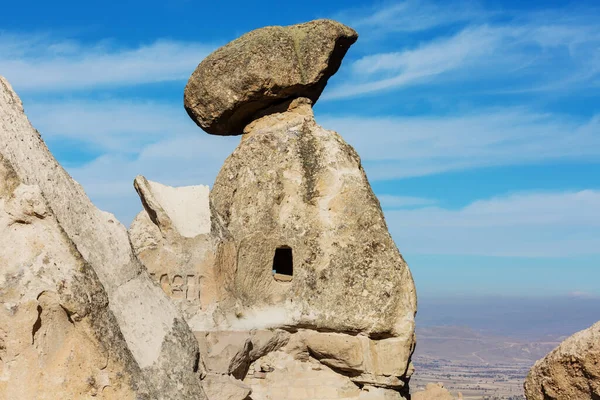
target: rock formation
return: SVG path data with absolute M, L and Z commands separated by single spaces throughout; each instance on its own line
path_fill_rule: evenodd
M 139 367 L 128 349 L 113 313 L 109 309 L 107 296 L 95 272 L 82 257 L 60 225 L 37 185 L 24 184 L 8 161 L 0 154 L 0 235 L 3 245 L 0 249 L 0 264 L 2 271 L 0 278 L 0 296 L 3 305 L 0 309 L 0 399 L 82 398 L 94 396 L 129 399 L 150 397 Z
M 269 27 L 249 33 L 213 53 L 197 67 L 186 88 L 185 105 L 191 117 L 208 133 L 243 134 L 240 144 L 224 164 L 211 190 L 206 186 L 170 187 L 138 176 L 133 184 L 144 206 L 128 231 L 111 215 L 95 208 L 77 183 L 59 166 L 25 116 L 20 101 L 5 80 L 0 80 L 0 236 L 11 245 L 0 250 L 0 298 L 5 306 L 0 312 L 0 397 L 13 398 L 24 384 L 29 392 L 19 398 L 75 398 L 91 396 L 102 398 L 243 400 L 292 399 L 407 399 L 414 344 L 415 289 L 411 274 L 390 236 L 378 201 L 373 193 L 356 152 L 338 134 L 317 125 L 311 108 L 357 35 L 353 30 L 333 21 L 321 20 L 289 27 Z
M 298 398 L 315 399 L 399 399 L 408 394 L 409 366 L 414 344 L 415 289 L 409 270 L 389 235 L 379 203 L 370 187 L 356 152 L 337 133 L 323 129 L 316 123 L 311 108 L 357 35 L 351 29 L 332 21 L 318 21 L 291 27 L 270 27 L 251 32 L 207 57 L 192 75 L 186 88 L 185 103 L 191 117 L 209 133 L 234 134 L 243 132 L 241 144 L 225 162 L 210 192 L 204 187 L 172 188 L 138 177 L 134 183 L 144 207 L 129 229 L 134 251 L 153 277 L 181 308 L 198 339 L 207 374 L 207 392 L 231 393 L 228 398 L 242 398 L 249 393 L 253 400 Z M 187 209 L 195 214 L 178 223 L 179 215 L 187 215 Z
M 426 385 L 425 390 L 417 392 L 412 394 L 411 400 L 455 400 L 455 397 L 444 387 L 442 383 L 430 383 Z M 462 400 L 463 398 L 462 394 L 459 391 L 458 395 L 457 400 Z
M 587 329 L 579 332 L 566 339 L 560 345 L 541 360 L 537 361 L 530 371 L 524 385 L 526 399 L 531 400 L 556 400 L 569 399 L 588 400 L 600 399 L 600 321 Z
M 357 39 L 356 32 L 342 24 L 329 20 L 318 20 L 307 23 L 285 27 L 273 26 L 255 30 L 246 34 L 214 52 L 201 62 L 188 82 L 184 94 L 184 105 L 191 118 L 208 133 L 222 135 L 240 135 L 244 127 L 261 111 L 280 102 L 300 97 L 306 97 L 316 102 L 330 77 L 336 73 L 347 50 Z
M 73 394 L 88 383 L 93 388 L 129 386 L 130 393 L 148 394 L 148 398 L 179 399 L 183 394 L 189 398 L 204 398 L 198 375 L 198 345 L 177 308 L 151 280 L 133 254 L 126 229 L 112 215 L 97 209 L 89 200 L 82 189 L 53 158 L 39 135 L 26 118 L 21 101 L 4 78 L 0 78 L 0 153 L 6 178 L 3 193 L 5 212 L 1 243 L 12 243 L 4 249 L 0 282 L 0 297 L 5 306 L 2 311 L 17 319 L 0 319 L 0 339 L 3 335 L 2 379 L 17 390 L 29 380 L 37 381 L 36 371 L 20 363 L 43 359 L 43 369 L 56 369 L 58 390 Z M 29 330 L 36 331 L 41 323 L 40 340 L 29 335 L 31 355 L 30 360 L 10 358 L 25 349 L 19 341 L 26 340 L 14 327 L 31 322 Z M 69 345 L 82 349 L 78 359 L 89 359 L 90 367 L 80 372 L 78 363 L 64 365 L 59 357 L 67 357 Z M 40 385 L 32 387 L 31 398 L 64 398 Z M 115 366 L 112 374 L 99 375 L 91 372 L 105 369 L 107 353 Z M 73 382 L 65 379 L 72 374 Z M 115 383 L 110 378 L 119 377 Z M 54 328 L 51 321 L 57 321 Z

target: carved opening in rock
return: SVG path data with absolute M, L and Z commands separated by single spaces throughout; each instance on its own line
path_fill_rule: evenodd
M 276 248 L 275 253 L 273 260 L 273 275 L 276 281 L 288 282 L 292 280 L 293 274 L 293 257 L 292 248 L 288 246 L 283 246 Z

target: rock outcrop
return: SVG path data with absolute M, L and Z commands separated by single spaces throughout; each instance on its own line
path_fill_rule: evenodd
M 249 32 L 206 57 L 198 66 L 189 80 L 184 93 L 184 105 L 191 118 L 208 133 L 220 135 L 238 135 L 262 111 L 273 105 L 299 97 L 306 97 L 316 102 L 330 77 L 336 73 L 347 50 L 357 39 L 356 32 L 340 23 L 329 20 L 315 20 L 307 23 L 285 27 L 277 26 L 266 27 Z
M 456 398 L 446 389 L 442 383 L 430 383 L 426 385 L 425 390 L 416 392 L 411 395 L 411 400 L 461 400 L 464 398 L 460 392 Z
M 130 226 L 131 241 L 136 254 L 157 281 L 182 309 L 199 342 L 207 373 L 206 382 L 221 392 L 245 394 L 248 387 L 251 399 L 401 399 L 408 395 L 408 381 L 412 372 L 410 360 L 414 347 L 415 288 L 410 272 L 390 236 L 379 203 L 371 189 L 356 152 L 337 133 L 323 129 L 314 120 L 311 98 L 302 97 L 303 91 L 290 92 L 266 112 L 248 115 L 249 120 L 240 125 L 244 133 L 241 143 L 224 164 L 208 197 L 197 195 L 193 201 L 177 201 L 188 196 L 179 193 L 200 193 L 200 188 L 169 188 L 138 177 L 134 183 L 145 208 Z M 194 225 L 208 227 L 186 236 L 178 226 L 175 215 L 187 215 L 187 209 L 204 218 Z M 228 72 L 214 77 L 215 81 L 241 78 Z M 228 45 L 226 54 L 235 59 L 238 45 Z M 270 94 L 257 95 L 255 90 L 253 95 L 271 105 Z M 194 74 L 187 89 L 200 81 Z M 171 208 L 175 203 L 188 208 L 178 211 Z
M 415 287 L 409 269 L 391 238 L 378 201 L 372 191 L 357 153 L 336 133 L 318 126 L 311 108 L 357 35 L 353 30 L 333 21 L 320 20 L 289 27 L 270 27 L 252 32 L 209 55 L 192 75 L 185 92 L 186 110 L 203 129 L 215 134 L 244 134 L 241 143 L 225 162 L 211 191 L 206 186 L 170 187 L 138 176 L 133 183 L 144 207 L 127 231 L 113 216 L 94 207 L 81 188 L 58 164 L 25 116 L 21 103 L 6 81 L 0 78 L 0 240 L 11 245 L 0 249 L 0 384 L 0 398 L 74 398 L 254 400 L 407 399 L 414 346 Z
M 2 302 L 0 309 L 0 399 L 70 399 L 91 397 L 133 399 L 151 397 L 139 367 L 133 358 L 121 333 L 116 319 L 108 306 L 108 297 L 95 272 L 83 258 L 73 243 L 64 232 L 37 185 L 24 184 L 6 159 L 0 154 L 0 236 L 3 244 L 0 248 L 0 298 Z
M 110 214 L 99 210 L 90 202 L 80 185 L 73 180 L 51 155 L 39 134 L 30 124 L 24 113 L 21 101 L 4 78 L 0 78 L 0 154 L 5 165 L 10 166 L 10 174 L 27 192 L 21 202 L 34 202 L 52 217 L 40 222 L 35 208 L 22 218 L 33 221 L 28 225 L 17 220 L 9 224 L 3 234 L 2 243 L 11 243 L 19 237 L 13 230 L 22 229 L 27 231 L 22 246 L 30 252 L 30 258 L 17 265 L 18 253 L 7 256 L 7 265 L 13 265 L 12 275 L 31 274 L 39 261 L 43 264 L 39 277 L 46 284 L 37 291 L 25 281 L 14 281 L 2 265 L 3 286 L 0 292 L 3 304 L 25 302 L 35 310 L 42 297 L 49 312 L 58 319 L 62 307 L 64 313 L 82 313 L 87 319 L 92 335 L 103 335 L 102 324 L 106 323 L 106 331 L 113 331 L 105 339 L 95 338 L 102 343 L 112 337 L 123 337 L 125 345 L 116 340 L 115 345 L 122 350 L 123 365 L 140 370 L 150 398 L 173 399 L 186 398 L 205 398 L 199 380 L 197 343 L 178 309 L 152 281 L 133 254 L 126 229 Z M 56 359 L 46 359 L 46 368 L 67 368 L 63 371 L 65 379 L 71 371 Z M 63 343 L 67 330 L 50 333 L 47 342 Z M 89 304 L 71 304 L 59 295 L 70 281 L 74 282 L 64 295 Z M 4 365 L 5 372 L 2 376 L 18 385 L 19 375 L 13 376 L 10 365 Z M 99 283 L 85 282 L 83 273 L 67 272 L 78 269 L 89 270 L 84 276 L 93 276 Z M 139 377 L 132 375 L 131 387 L 142 386 Z M 46 237 L 43 231 L 48 224 L 52 224 L 53 235 Z M 46 252 L 56 252 L 47 260 L 56 260 L 49 264 L 44 264 Z M 13 335 L 13 327 L 4 327 L 5 335 Z M 13 195 L 15 189 L 6 194 L 8 201 Z M 79 368 L 77 364 L 69 366 L 75 370 Z M 65 273 L 64 282 L 58 278 Z M 56 249 L 51 247 L 58 242 Z M 96 295 L 90 300 L 84 299 Z
M 234 294 L 245 308 L 270 314 L 271 318 L 265 325 L 299 327 L 367 336 L 373 339 L 400 340 L 407 344 L 405 354 L 397 357 L 406 361 L 412 347 L 416 299 L 412 277 L 388 232 L 380 206 L 369 185 L 357 154 L 337 133 L 323 129 L 315 123 L 309 99 L 298 99 L 284 112 L 268 115 L 250 124 L 239 146 L 225 162 L 210 194 L 212 205 L 236 243 L 237 259 Z M 288 260 L 277 260 L 278 254 L 287 255 Z
M 569 399 L 588 400 L 600 399 L 600 321 L 587 329 L 579 332 L 568 338 L 544 358 L 536 362 L 528 374 L 524 385 L 526 399 L 531 400 L 558 400 Z
M 129 232 L 132 246 L 137 257 L 147 269 L 151 277 L 183 312 L 189 324 L 193 324 L 198 331 L 202 327 L 214 325 L 212 313 L 223 298 L 227 297 L 227 290 L 233 277 L 236 257 L 234 244 L 228 232 L 223 228 L 219 218 L 211 210 L 209 203 L 209 191 L 207 186 L 196 186 L 176 188 L 150 181 L 139 175 L 135 180 L 134 184 L 144 207 L 132 223 Z

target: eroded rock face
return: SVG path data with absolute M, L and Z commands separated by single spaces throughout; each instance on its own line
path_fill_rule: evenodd
M 323 129 L 315 123 L 309 100 L 295 100 L 289 110 L 264 117 L 249 125 L 240 145 L 226 161 L 217 178 L 210 195 L 212 204 L 235 241 L 238 256 L 234 284 L 234 294 L 244 306 L 242 313 L 265 327 L 289 326 L 365 335 L 373 339 L 385 337 L 402 338 L 408 350 L 412 346 L 416 305 L 414 284 L 407 266 L 389 235 L 379 203 L 371 189 L 356 153 L 337 133 Z M 291 280 L 281 282 L 273 272 L 286 274 Z M 270 314 L 270 320 L 258 320 L 256 314 Z M 280 263 L 276 258 L 278 253 L 288 254 Z
M 368 385 L 360 386 L 356 385 L 349 377 L 339 373 L 307 356 L 306 359 L 299 359 L 293 348 L 293 344 L 287 347 L 270 353 L 251 364 L 249 373 L 243 381 L 252 387 L 252 400 L 290 400 L 294 399 L 317 400 L 343 399 L 352 400 L 404 400 L 403 396 L 397 391 L 390 389 Z
M 132 252 L 127 231 L 112 215 L 98 210 L 88 199 L 80 185 L 75 182 L 53 158 L 38 133 L 27 120 L 20 100 L 5 79 L 0 77 L 0 154 L 21 184 L 38 191 L 55 223 L 54 230 L 61 232 L 64 241 L 69 243 L 74 254 L 66 263 L 74 263 L 73 258 L 95 275 L 104 289 L 99 291 L 83 287 L 80 296 L 86 297 L 98 292 L 96 301 L 104 304 L 116 324 L 111 328 L 106 318 L 86 311 L 95 330 L 102 334 L 102 323 L 107 323 L 107 329 L 119 330 L 134 363 L 140 370 L 152 399 L 205 398 L 199 382 L 198 363 L 198 347 L 193 335 L 177 308 L 151 280 Z M 45 237 L 38 231 L 29 233 L 29 242 L 22 244 L 38 256 L 42 248 L 49 249 L 46 242 L 53 243 L 60 239 Z M 52 315 L 58 315 L 64 301 L 60 297 L 61 283 L 49 280 L 58 287 L 43 289 L 59 293 L 59 297 L 50 294 L 46 302 Z M 8 235 L 23 224 L 19 222 L 2 233 Z M 22 218 L 34 220 L 39 213 L 35 210 Z M 56 268 L 77 269 L 69 264 L 62 267 L 57 263 Z M 2 242 L 16 239 L 2 236 Z M 59 335 L 71 335 L 66 330 Z M 116 336 L 118 332 L 114 332 L 106 337 Z M 63 252 L 70 248 L 62 245 Z M 31 272 L 25 267 L 22 273 Z M 19 376 L 13 376 L 17 383 Z M 73 364 L 72 369 L 80 368 Z M 10 326 L 8 334 L 13 333 Z
M 415 289 L 409 270 L 390 237 L 378 202 L 373 194 L 354 150 L 337 134 L 315 124 L 309 99 L 296 99 L 279 112 L 262 117 L 249 125 L 241 143 L 224 164 L 207 201 L 191 202 L 186 206 L 193 210 L 204 206 L 203 215 L 209 215 L 211 230 L 191 238 L 180 235 L 162 204 L 174 201 L 153 195 L 155 184 L 138 177 L 135 184 L 145 208 L 130 227 L 131 242 L 139 258 L 183 310 L 198 339 L 211 387 L 220 388 L 231 384 L 229 375 L 242 381 L 252 390 L 250 395 L 253 400 L 273 399 L 284 400 L 305 393 L 308 398 L 402 399 L 408 392 L 407 382 L 412 372 L 410 360 L 414 346 Z M 173 288 L 171 276 L 202 276 L 197 303 L 186 297 L 190 286 Z M 228 391 L 242 394 L 241 387 L 233 385 Z
M 430 383 L 426 385 L 425 390 L 413 393 L 411 399 L 414 400 L 455 400 L 455 397 L 444 387 L 442 383 Z M 457 400 L 463 399 L 463 395 L 459 392 Z
M 213 216 L 209 204 L 208 186 L 195 186 L 176 188 L 149 181 L 139 175 L 135 180 L 134 184 L 144 207 L 132 223 L 128 231 L 135 254 L 147 269 L 151 277 L 183 312 L 188 322 L 200 330 L 207 326 L 213 326 L 213 314 L 220 301 L 227 297 L 235 269 L 235 247 L 229 234 L 221 225 L 218 216 Z
M 191 118 L 208 133 L 222 135 L 240 135 L 245 126 L 257 117 L 258 113 L 280 102 L 300 97 L 306 97 L 316 102 L 330 77 L 336 73 L 347 50 L 357 39 L 357 33 L 350 28 L 332 20 L 315 20 L 307 23 L 285 27 L 274 26 L 257 29 L 242 36 L 214 52 L 201 62 L 190 78 L 184 92 L 184 105 Z
M 115 318 L 108 306 L 108 298 L 97 276 L 62 229 L 38 186 L 23 184 L 8 161 L 0 153 L 0 237 L 3 244 L 0 248 L 0 360 L 0 398 L 9 399 L 106 398 L 139 399 L 152 398 L 139 367 L 128 349 Z
M 322 20 L 291 27 L 271 27 L 254 31 L 216 51 L 199 65 L 186 87 L 185 102 L 188 113 L 206 132 L 220 134 L 244 133 L 240 145 L 225 162 L 208 197 L 189 194 L 208 193 L 200 188 L 170 188 L 138 177 L 134 183 L 144 207 L 129 230 L 135 253 L 167 294 L 180 306 L 197 338 L 207 374 L 204 382 L 210 396 L 259 400 L 316 399 L 403 399 L 408 397 L 408 381 L 413 370 L 410 360 L 414 347 L 415 286 L 407 266 L 388 233 L 381 208 L 370 187 L 356 152 L 337 133 L 323 129 L 315 121 L 311 108 L 357 35 L 353 30 L 332 21 Z
M 536 362 L 528 374 L 524 386 L 527 400 L 594 399 L 600 398 L 600 321 L 587 329 L 579 332 L 568 338 L 544 358 Z

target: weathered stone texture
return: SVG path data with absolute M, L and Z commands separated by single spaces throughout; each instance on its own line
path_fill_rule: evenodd
M 600 398 L 600 321 L 587 329 L 579 332 L 568 338 L 544 358 L 536 362 L 530 371 L 524 384 L 526 399 L 531 400 L 561 400 L 565 399 L 594 400 Z
M 23 184 L 8 161 L 0 153 L 0 239 L 3 244 L 0 248 L 0 360 L 0 399 L 45 399 L 94 398 L 149 399 L 149 392 L 138 366 L 128 349 L 114 316 L 109 309 L 107 295 L 94 271 L 83 259 L 71 240 L 67 237 L 37 186 Z
M 300 97 L 306 97 L 316 102 L 330 77 L 337 71 L 347 50 L 357 39 L 356 32 L 340 23 L 329 20 L 315 20 L 307 23 L 285 27 L 274 26 L 253 30 L 212 53 L 201 62 L 190 78 L 184 92 L 184 105 L 191 118 L 208 133 L 223 135 L 234 135 L 241 134 L 245 126 L 257 117 L 258 113 L 280 102 Z
M 240 145 L 226 161 L 217 178 L 210 195 L 212 204 L 235 241 L 238 256 L 233 293 L 251 316 L 262 310 L 271 311 L 272 321 L 262 321 L 265 325 L 310 327 L 319 330 L 365 334 L 373 338 L 388 337 L 403 338 L 407 349 L 412 347 L 416 304 L 414 284 L 407 266 L 389 235 L 379 203 L 371 189 L 356 153 L 337 133 L 323 129 L 315 123 L 309 101 L 294 101 L 289 111 L 263 117 L 249 125 Z M 279 282 L 273 278 L 273 260 L 276 249 L 283 246 L 291 247 L 293 254 L 293 279 L 289 282 Z
M 198 186 L 183 188 L 175 188 L 149 181 L 139 175 L 134 183 L 144 207 L 132 223 L 129 232 L 132 246 L 137 257 L 147 269 L 153 279 L 183 312 L 188 322 L 199 330 L 207 325 L 213 326 L 213 314 L 219 302 L 226 297 L 235 268 L 235 248 L 227 231 L 220 226 L 219 218 L 211 216 L 207 186 Z M 189 214 L 196 216 L 187 220 L 183 219 Z M 182 229 L 182 224 L 190 224 Z M 181 222 L 174 220 L 175 215 Z
M 338 376 L 326 398 L 382 398 L 399 399 L 408 393 L 410 359 L 414 346 L 415 289 L 409 270 L 390 237 L 378 202 L 373 194 L 354 150 L 336 133 L 322 129 L 314 122 L 310 99 L 296 99 L 278 111 L 248 124 L 243 140 L 226 162 L 218 176 L 208 202 L 189 202 L 178 212 L 184 216 L 187 208 L 204 207 L 203 215 L 209 215 L 211 230 L 186 238 L 177 231 L 163 204 L 172 200 L 153 195 L 155 184 L 138 177 L 135 184 L 145 207 L 130 228 L 131 241 L 136 254 L 163 288 L 183 310 L 196 334 L 212 390 L 232 383 L 224 376 L 232 376 L 245 382 L 252 390 L 252 399 L 285 398 L 303 395 L 313 399 L 319 385 L 329 386 L 328 376 Z M 293 270 L 289 276 L 275 273 L 275 249 L 286 247 L 293 255 Z M 189 281 L 174 286 L 175 277 L 202 277 L 191 299 Z M 275 360 L 284 364 L 279 369 L 255 370 Z M 237 394 L 241 387 L 232 386 L 230 391 Z M 177 188 L 166 191 L 176 195 Z
M 22 103 L 5 79 L 0 77 L 0 154 L 12 168 L 14 174 L 22 184 L 36 187 L 55 219 L 58 227 L 77 250 L 82 263 L 92 270 L 105 290 L 109 309 L 116 321 L 119 330 L 135 363 L 141 370 L 153 398 L 170 399 L 185 396 L 193 398 L 205 398 L 194 367 L 199 350 L 193 336 L 176 307 L 157 286 L 153 284 L 133 254 L 126 229 L 110 214 L 98 210 L 89 200 L 82 189 L 53 158 L 37 131 L 32 127 L 24 113 Z M 33 235 L 31 240 L 40 245 L 44 243 Z M 92 315 L 90 320 L 95 321 L 97 317 Z
M 425 390 L 417 392 L 412 394 L 411 400 L 454 400 L 455 398 L 443 385 L 442 383 L 430 383 L 426 385 Z M 459 400 L 463 399 L 461 392 L 456 399 Z

